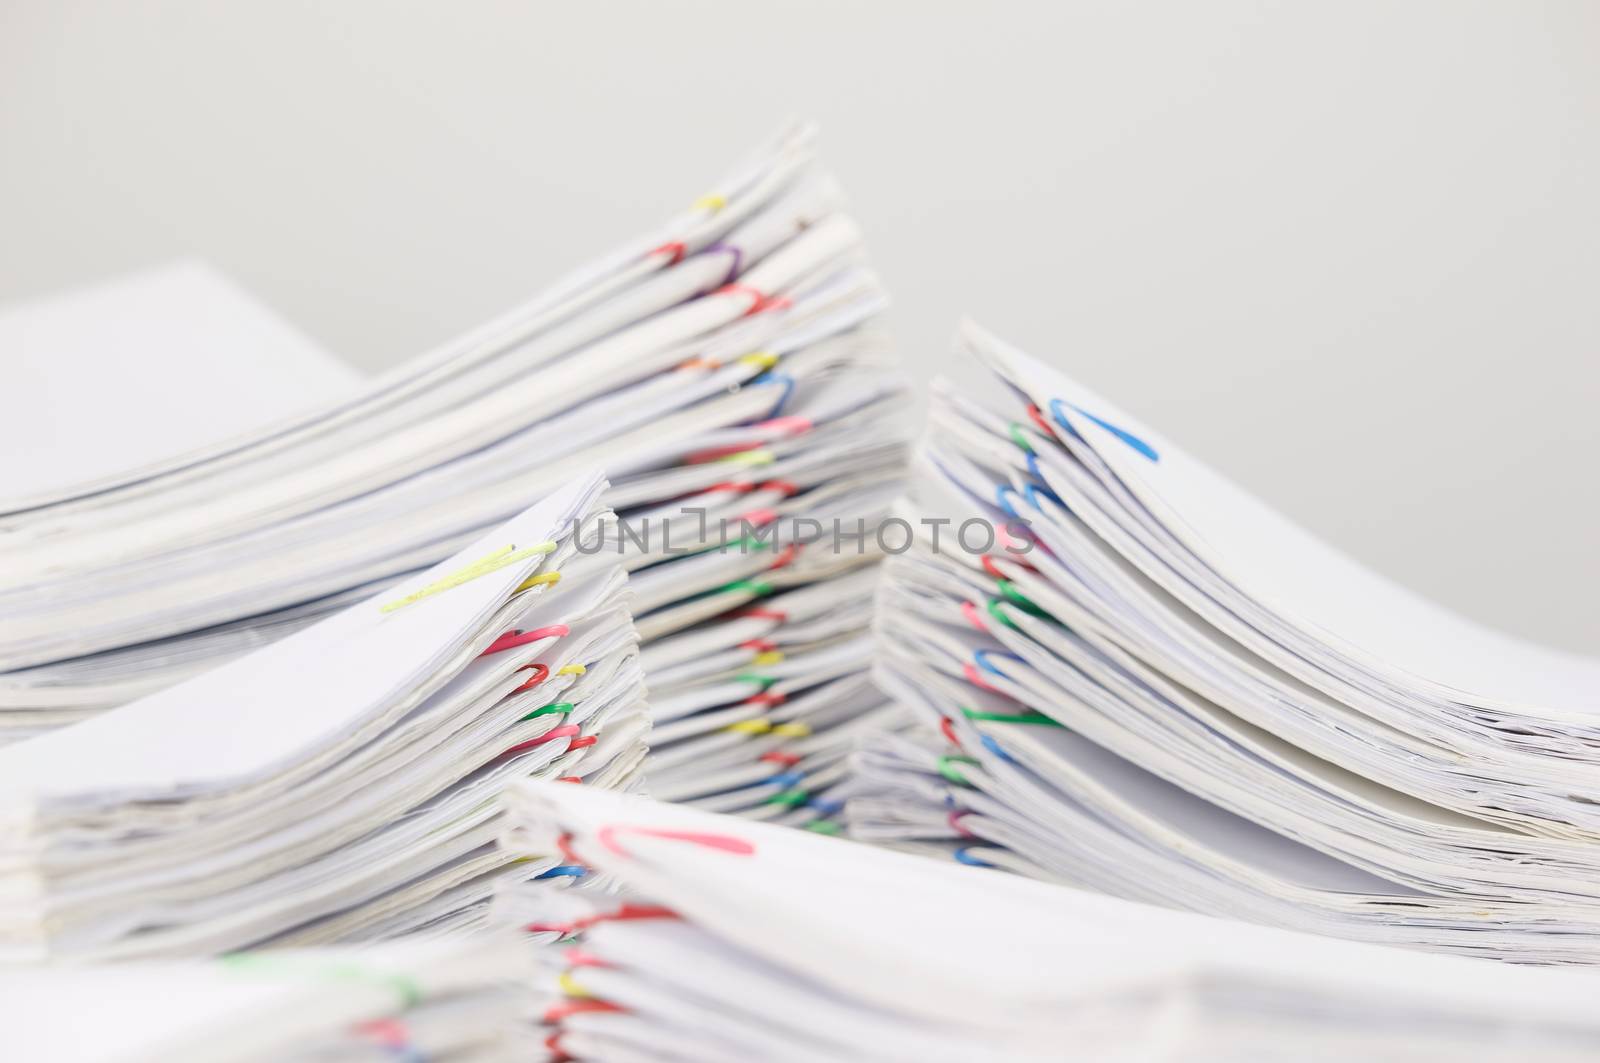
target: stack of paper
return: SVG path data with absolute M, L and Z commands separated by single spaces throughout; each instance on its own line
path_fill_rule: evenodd
M 1550 963 L 1600 962 L 1600 664 L 1530 646 L 1470 624 L 1387 582 L 1303 532 L 1099 396 L 971 327 L 965 346 L 1009 387 L 992 408 L 942 387 L 916 471 L 910 519 L 950 519 L 938 549 L 925 523 L 915 547 L 889 564 L 881 600 L 880 682 L 920 716 L 922 740 L 879 739 L 862 759 L 860 786 L 877 791 L 851 809 L 860 837 L 904 843 L 967 839 L 954 855 L 1133 898 L 1356 938 Z M 1003 526 L 993 543 L 981 529 Z
M 248 1061 L 425 1059 L 475 1061 L 526 1059 L 536 1047 L 526 1030 L 529 1001 L 527 982 L 533 970 L 527 945 L 509 936 L 487 935 L 413 941 L 371 947 L 233 954 L 216 960 L 152 961 L 96 966 L 67 966 L 0 970 L 7 1059 L 61 1063 L 244 1063 Z
M 869 679 L 871 641 L 860 634 L 870 622 L 876 570 L 869 570 L 781 595 L 734 619 L 708 625 L 650 644 L 642 654 L 650 686 L 653 727 L 648 773 L 648 792 L 660 798 L 831 833 L 842 810 L 848 758 L 862 735 L 901 728 L 908 718 L 902 708 L 886 701 Z
M 809 130 L 788 134 L 663 230 L 579 271 L 496 321 L 353 391 L 257 430 L 77 482 L 38 486 L 0 504 L 0 735 L 26 737 L 166 686 L 303 626 L 449 554 L 580 468 L 604 467 L 622 524 L 586 530 L 585 541 L 630 569 L 641 631 L 648 641 L 691 630 L 692 639 L 657 649 L 666 670 L 658 689 L 680 718 L 663 735 L 663 780 L 677 792 L 767 814 L 789 812 L 801 787 L 775 784 L 730 797 L 696 779 L 793 778 L 835 769 L 806 744 L 818 730 L 885 704 L 865 689 L 867 583 L 847 577 L 880 555 L 873 530 L 902 486 L 905 437 L 896 415 L 904 393 L 873 320 L 885 303 L 834 181 L 816 167 Z
M 1162 1060 L 1317 1059 L 1460 1060 L 1589 1059 L 1600 1051 L 1600 1019 L 1592 1005 L 1600 976 L 1588 971 L 1533 969 L 1347 942 L 1171 911 L 619 795 L 531 782 L 512 788 L 512 846 L 538 853 L 556 845 L 623 884 L 624 896 L 513 887 L 500 896 L 498 914 L 545 941 L 567 940 L 541 950 L 540 1007 L 550 1057 L 608 1061 L 879 1060 Z
M 598 788 L 636 785 L 650 725 L 624 573 L 612 557 L 599 563 L 578 553 L 579 526 L 601 518 L 602 478 L 590 474 L 562 488 L 435 568 L 256 653 L 81 724 L 0 750 L 0 959 L 208 954 L 263 943 L 309 945 L 468 925 L 479 920 L 496 877 L 535 877 L 561 865 L 558 856 L 517 865 L 495 847 L 499 793 L 510 780 L 538 775 Z

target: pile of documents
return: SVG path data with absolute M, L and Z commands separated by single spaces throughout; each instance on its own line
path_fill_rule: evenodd
M 1593 1006 L 1600 974 L 1513 966 L 1323 938 L 1158 908 L 622 795 L 543 783 L 522 783 L 510 790 L 511 847 L 539 853 L 557 845 L 621 885 L 622 894 L 512 886 L 498 898 L 496 914 L 541 940 L 538 1012 L 549 1057 L 609 1061 L 1061 1059 L 1064 1055 L 1099 1060 L 1589 1059 L 1600 1051 L 1600 1019 Z
M 593 474 L 568 484 L 444 562 L 264 649 L 81 724 L 0 749 L 0 960 L 198 955 L 263 944 L 308 946 L 479 924 L 498 877 L 536 877 L 562 865 L 558 854 L 516 863 L 493 843 L 500 829 L 499 793 L 510 780 L 542 776 L 592 788 L 637 786 L 650 724 L 624 572 L 613 557 L 585 558 L 579 550 L 579 528 L 604 518 L 602 477 Z
M 907 721 L 903 708 L 887 702 L 869 678 L 871 641 L 862 634 L 870 623 L 876 569 L 870 569 L 777 596 L 757 609 L 650 644 L 644 652 L 654 727 L 647 770 L 649 792 L 658 798 L 833 833 L 849 781 L 847 759 L 864 734 L 896 730 Z
M 886 302 L 833 180 L 816 166 L 809 129 L 787 134 L 662 230 L 578 271 L 511 312 L 433 353 L 256 430 L 69 482 L 41 483 L 0 503 L 0 739 L 33 736 L 163 688 L 308 625 L 451 554 L 582 468 L 605 469 L 617 518 L 582 530 L 587 555 L 611 554 L 630 572 L 638 623 L 659 675 L 661 782 L 677 795 L 755 814 L 810 819 L 835 810 L 818 797 L 836 775 L 847 740 L 821 732 L 868 714 L 893 712 L 865 683 L 870 582 L 853 576 L 882 554 L 872 533 L 903 486 L 906 435 L 896 416 L 905 394 L 874 320 Z M 226 406 L 227 394 L 196 397 Z
M 526 1060 L 539 1046 L 527 1031 L 528 981 L 534 970 L 527 945 L 510 935 L 486 935 L 335 949 L 241 953 L 210 960 L 143 961 L 118 964 L 0 970 L 0 1000 L 4 1000 L 6 1058 L 64 1063 L 274 1063 L 284 1060 Z
M 971 326 L 963 345 L 1005 385 L 992 405 L 938 387 L 906 517 L 918 522 L 918 542 L 887 566 L 880 602 L 880 684 L 922 721 L 913 738 L 881 737 L 862 756 L 850 826 L 862 838 L 930 850 L 1140 900 L 1351 938 L 1543 963 L 1600 962 L 1600 663 L 1521 643 L 1458 618 L 1375 575 L 1302 531 L 1100 396 Z

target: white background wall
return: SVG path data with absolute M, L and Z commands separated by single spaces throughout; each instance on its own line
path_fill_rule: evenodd
M 1600 312 L 1600 4 L 1528 2 L 1067 4 L 713 3 L 75 2 L 4 0 L 0 4 L 0 299 L 20 298 L 184 253 L 212 259 L 332 348 L 365 367 L 380 367 L 449 337 L 680 205 L 790 115 L 815 117 L 898 304 L 893 319 L 914 375 L 961 374 L 945 338 L 963 310 L 1079 376 L 1367 562 L 1474 617 L 1546 641 L 1600 654 Z

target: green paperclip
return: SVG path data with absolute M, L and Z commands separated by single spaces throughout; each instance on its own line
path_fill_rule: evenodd
M 938 761 L 938 769 L 941 775 L 951 782 L 964 786 L 971 786 L 963 774 L 957 771 L 952 765 L 958 763 L 967 764 L 976 766 L 978 762 L 975 758 L 960 756 L 941 756 Z
M 779 681 L 779 677 L 767 676 L 747 672 L 737 674 L 732 678 L 736 681 L 758 683 L 764 691 Z
M 1033 453 L 1033 449 L 1023 433 L 1021 424 L 1013 421 L 1009 425 L 1008 432 L 1011 439 L 1014 443 L 1026 452 Z
M 1003 579 L 997 581 L 1001 593 L 1013 603 L 1027 612 L 1036 617 L 1047 619 L 1054 619 L 1048 613 L 1016 589 L 1014 582 L 1008 579 Z
M 746 534 L 737 539 L 713 545 L 700 552 L 723 552 L 735 550 L 743 551 L 762 550 L 770 547 L 770 543 L 752 534 Z
M 1019 714 L 984 712 L 963 707 L 961 711 L 965 717 L 971 720 L 1020 724 L 1031 724 L 1064 727 L 1060 722 L 1036 710 L 1032 710 Z
M 841 830 L 840 825 L 830 820 L 818 819 L 806 824 L 804 829 L 818 833 L 831 836 L 840 834 Z
M 788 790 L 770 796 L 763 801 L 764 804 L 779 805 L 784 805 L 792 807 L 805 804 L 809 798 L 808 792 L 804 790 Z
M 738 580 L 723 586 L 717 593 L 722 593 L 738 591 L 744 591 L 758 597 L 770 594 L 773 588 L 769 582 L 755 580 Z
M 1013 629 L 1020 630 L 1017 624 L 999 608 L 1004 604 L 999 598 L 989 598 L 987 602 L 988 612 L 999 622 Z
M 562 702 L 556 702 L 534 710 L 521 718 L 519 722 L 525 722 L 540 716 L 552 714 L 564 714 L 571 711 L 575 708 L 574 703 Z

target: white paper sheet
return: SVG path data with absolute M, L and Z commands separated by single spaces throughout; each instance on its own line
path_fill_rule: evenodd
M 21 499 L 46 496 L 60 487 L 105 480 L 171 457 L 222 443 L 354 390 L 361 376 L 210 265 L 199 261 L 182 261 L 146 269 L 79 290 L 0 307 L 0 362 L 7 386 L 0 390 L 0 509 L 13 509 Z

